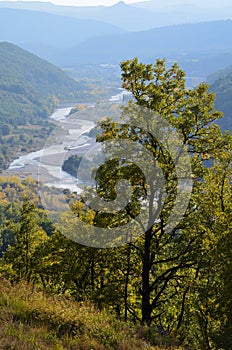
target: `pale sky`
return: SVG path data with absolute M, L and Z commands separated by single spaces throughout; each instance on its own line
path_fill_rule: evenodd
M 181 4 L 194 4 L 200 7 L 210 8 L 213 7 L 221 7 L 226 6 L 231 7 L 232 1 L 232 0 L 156 0 L 156 6 L 157 8 L 165 6 Z M 51 2 L 58 5 L 63 5 L 84 6 L 95 6 L 100 5 L 111 6 L 119 2 L 121 0 L 17 0 L 20 1 L 32 1 Z M 144 1 L 150 1 L 148 0 L 124 0 L 125 3 L 129 4 Z M 8 1 L 18 1 L 16 0 L 6 0 Z M 0 2 L 5 1 L 5 0 L 0 0 Z
M 58 5 L 64 5 L 83 6 L 92 6 L 101 5 L 110 6 L 119 2 L 119 0 L 40 0 L 38 1 L 45 2 L 51 2 Z M 144 0 L 124 0 L 124 2 L 128 4 L 144 1 Z M 35 0 L 22 0 L 25 1 L 37 1 Z M 0 1 L 4 1 L 5 0 L 0 0 Z M 13 1 L 15 0 L 11 0 L 9 1 Z

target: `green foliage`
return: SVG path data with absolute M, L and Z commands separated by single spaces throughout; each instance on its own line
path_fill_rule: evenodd
M 185 334 L 185 316 L 187 301 L 191 291 L 190 286 L 200 273 L 202 277 L 206 271 L 205 284 L 198 288 L 199 300 L 203 301 L 205 296 L 209 293 L 208 286 L 219 283 L 207 268 L 211 263 L 211 247 L 206 244 L 211 240 L 217 242 L 219 232 L 215 232 L 204 224 L 208 203 L 202 210 L 202 203 L 210 185 L 207 181 L 209 174 L 214 174 L 217 161 L 225 158 L 230 160 L 231 140 L 231 135 L 223 135 L 219 127 L 212 123 L 223 116 L 214 107 L 214 95 L 208 91 L 209 85 L 202 84 L 191 90 L 185 88 L 185 74 L 175 63 L 170 69 L 166 69 L 165 60 L 157 60 L 155 65 L 139 63 L 137 59 L 121 62 L 123 87 L 132 93 L 136 104 L 157 113 L 168 121 L 181 135 L 183 144 L 188 148 L 192 164 L 192 175 L 194 182 L 192 197 L 182 221 L 170 233 L 164 233 L 166 221 L 175 202 L 176 188 L 175 169 L 169 154 L 165 152 L 153 135 L 147 133 L 143 130 L 135 130 L 131 127 L 121 126 L 111 122 L 100 124 L 103 130 L 102 135 L 97 139 L 101 142 L 112 138 L 117 139 L 127 138 L 142 144 L 150 150 L 162 169 L 167 183 L 164 204 L 158 222 L 154 223 L 135 244 L 137 251 L 137 261 L 141 261 L 141 297 L 140 302 L 141 316 L 134 305 L 134 310 L 144 323 L 153 324 L 158 328 L 169 334 L 177 332 L 180 336 L 184 334 L 185 340 L 189 339 L 189 335 L 194 333 Z M 192 344 L 198 338 L 195 345 L 203 349 L 210 349 L 213 343 L 213 334 L 216 330 L 218 320 L 211 315 L 212 319 L 211 328 L 209 319 L 205 315 L 205 308 L 209 314 L 211 305 L 195 304 L 195 326 L 198 330 L 191 340 Z M 132 101 L 123 111 L 125 123 L 129 120 L 135 125 L 139 125 L 140 114 L 135 111 Z M 152 131 L 152 118 L 147 111 L 146 116 L 147 129 Z M 153 204 L 154 200 L 149 197 L 149 205 L 150 221 L 154 212 Z M 210 168 L 205 166 L 205 161 L 210 159 L 215 166 Z M 230 169 L 231 163 L 227 162 L 224 166 L 226 170 Z M 229 181 L 227 172 L 223 174 L 225 181 Z M 209 220 L 214 220 L 213 213 L 209 212 Z M 153 181 L 145 186 L 156 186 Z M 99 190 L 105 190 L 98 181 Z M 228 221 L 222 231 L 228 230 Z M 158 200 L 162 203 L 162 191 Z M 193 319 L 188 315 L 187 322 Z M 113 171 L 108 168 L 109 172 L 113 175 Z M 222 197 L 227 194 L 221 192 Z M 215 186 L 218 190 L 219 183 Z M 229 185 L 228 191 L 232 191 Z
M 216 95 L 216 107 L 224 113 L 224 118 L 219 122 L 221 126 L 224 130 L 228 130 L 232 131 L 232 104 L 231 100 L 232 90 L 232 66 L 230 66 L 225 69 L 209 77 L 209 81 L 211 82 L 211 89 Z
M 10 266 L 14 274 L 17 276 L 16 279 L 25 279 L 29 282 L 31 278 L 33 266 L 35 263 L 35 257 L 33 253 L 38 245 L 40 245 L 42 241 L 46 239 L 45 232 L 40 229 L 36 222 L 35 210 L 35 206 L 27 200 L 24 200 L 20 214 L 19 221 L 17 225 L 12 224 L 15 238 L 15 242 L 7 251 L 4 255 L 4 259 Z
M 14 283 L 21 280 L 21 284 L 11 288 L 5 281 L 0 289 L 0 303 L 2 308 L 0 334 L 7 334 L 0 346 L 18 343 L 18 348 L 65 349 L 73 348 L 88 349 L 156 349 L 138 338 L 147 339 L 156 347 L 175 349 L 180 345 L 185 349 L 200 350 L 226 350 L 231 348 L 232 320 L 231 278 L 232 186 L 231 159 L 232 141 L 230 132 L 224 135 L 215 123 L 222 115 L 214 108 L 214 94 L 210 93 L 207 85 L 202 84 L 191 91 L 185 87 L 184 72 L 175 64 L 167 70 L 164 60 L 158 60 L 155 65 L 144 65 L 135 59 L 122 63 L 123 87 L 133 93 L 134 101 L 123 109 L 124 125 L 105 119 L 101 124 L 101 132 L 97 141 L 129 139 L 147 148 L 158 162 L 164 174 L 166 190 L 163 207 L 158 220 L 135 241 L 117 248 L 97 249 L 82 246 L 60 234 L 58 225 L 54 228 L 37 197 L 37 183 L 30 179 L 0 178 L 0 227 L 3 255 L 0 261 L 0 271 Z M 136 125 L 140 116 L 133 113 L 135 104 L 149 108 L 164 117 L 179 131 L 191 157 L 193 188 L 191 199 L 180 223 L 170 232 L 165 232 L 165 223 L 175 201 L 177 181 L 173 162 L 169 153 L 160 146 L 157 139 L 140 128 L 128 127 L 127 122 L 130 116 Z M 120 216 L 105 216 L 86 208 L 85 204 L 67 191 L 66 196 L 73 213 L 88 224 L 110 227 L 122 224 L 138 213 L 142 200 L 155 180 L 151 178 L 145 178 L 138 167 L 125 159 L 116 158 L 101 166 L 95 171 L 98 194 L 107 200 L 115 199 L 115 187 L 117 179 L 128 179 L 134 191 L 129 209 Z M 68 237 L 75 239 L 81 232 L 81 227 L 75 225 L 73 218 L 66 211 L 62 216 L 62 222 L 66 228 Z M 55 189 L 48 197 L 56 209 L 62 199 Z M 146 123 L 152 125 L 152 114 L 148 113 Z M 131 325 L 132 320 L 136 325 L 143 323 L 137 328 Z M 25 290 L 23 279 L 29 284 Z M 35 292 L 29 286 L 33 281 Z M 165 195 L 161 190 L 159 196 Z
M 51 113 L 58 102 L 67 101 L 74 102 L 80 98 L 88 98 L 88 89 L 83 87 L 83 84 L 78 83 L 66 75 L 61 69 L 18 47 L 10 43 L 2 42 L 0 45 L 0 133 L 1 140 L 0 153 L 0 167 L 6 166 L 11 158 L 17 154 L 23 148 L 24 152 L 30 150 L 39 146 L 50 133 L 52 126 L 46 119 Z
M 66 171 L 67 172 L 76 178 L 78 170 L 82 157 L 77 155 L 72 155 L 72 156 L 65 160 L 62 166 L 62 170 Z
M 29 102 L 39 105 L 40 99 L 47 101 L 54 95 L 62 101 L 68 99 L 74 100 L 80 97 L 84 88 L 82 84 L 76 82 L 65 74 L 61 69 L 50 63 L 10 43 L 2 42 L 0 46 L 0 56 L 1 60 L 0 68 L 1 76 L 0 85 L 2 92 L 8 92 L 17 95 L 20 102 L 20 96 L 26 96 Z

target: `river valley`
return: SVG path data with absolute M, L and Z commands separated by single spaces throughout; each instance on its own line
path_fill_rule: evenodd
M 62 166 L 65 160 L 74 154 L 82 155 L 92 149 L 97 150 L 95 138 L 91 138 L 86 135 L 96 125 L 97 121 L 107 116 L 111 116 L 118 118 L 120 114 L 120 105 L 125 97 L 125 95 L 127 99 L 130 95 L 125 90 L 120 88 L 118 94 L 111 97 L 108 102 L 87 106 L 76 113 L 70 114 L 73 106 L 61 106 L 55 110 L 49 118 L 56 124 L 56 128 L 45 143 L 43 148 L 37 151 L 21 156 L 13 161 L 6 172 L 6 176 L 15 175 L 21 178 L 29 176 L 38 181 L 44 185 L 61 189 L 68 189 L 72 192 L 80 193 L 82 190 L 78 185 L 81 181 L 62 170 Z
M 62 170 L 62 165 L 65 159 L 75 151 L 81 154 L 86 151 L 93 141 L 93 140 L 83 134 L 91 130 L 95 126 L 94 122 L 77 118 L 73 115 L 69 116 L 72 107 L 65 107 L 56 109 L 50 117 L 57 125 L 50 137 L 46 142 L 43 149 L 22 156 L 12 162 L 7 172 L 21 177 L 30 176 L 48 186 L 59 188 L 69 189 L 78 193 L 82 190 L 78 186 L 78 180 L 74 177 Z

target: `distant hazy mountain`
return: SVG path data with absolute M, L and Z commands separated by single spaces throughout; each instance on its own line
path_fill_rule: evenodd
M 73 65 L 84 62 L 89 63 L 95 62 L 100 63 L 117 63 L 121 60 L 131 58 L 135 56 L 148 61 L 153 61 L 158 57 L 166 57 L 181 61 L 193 66 L 199 63 L 200 57 L 203 61 L 211 57 L 227 56 L 229 53 L 229 59 L 231 59 L 232 47 L 232 20 L 225 21 L 217 21 L 202 23 L 171 26 L 159 28 L 141 32 L 127 33 L 120 35 L 114 35 L 90 39 L 76 47 L 66 51 L 64 55 L 58 57 L 62 60 L 56 63 Z M 218 68 L 212 67 L 211 72 Z
M 221 120 L 219 122 L 223 129 L 227 129 L 231 131 L 232 131 L 232 65 L 231 65 L 225 69 L 215 73 L 215 74 L 209 77 L 209 81 L 211 84 L 211 90 L 216 93 L 216 105 L 217 109 L 223 112 L 225 117 Z
M 151 0 L 149 1 L 142 1 L 134 4 L 136 5 L 136 6 L 144 8 L 153 9 L 158 9 L 167 7 L 172 6 L 172 7 L 181 6 L 188 6 L 195 5 L 200 7 L 201 8 L 205 8 L 210 9 L 215 8 L 226 7 L 230 7 L 231 5 L 231 0 L 221 0 L 220 2 L 217 0 L 165 0 L 160 1 L 156 0 Z
M 124 28 L 124 30 L 132 30 L 130 31 L 148 29 L 159 26 L 163 24 L 166 16 L 164 14 L 156 15 L 147 10 L 128 5 L 121 1 L 115 5 L 111 6 L 91 6 L 86 7 L 80 6 L 59 6 L 51 3 L 33 2 L 27 2 L 23 1 L 11 2 L 0 2 L 0 7 L 24 9 L 29 9 L 35 11 L 41 11 L 59 15 L 72 17 L 84 20 L 89 19 L 97 21 L 102 21 L 118 27 Z M 112 34 L 112 30 L 108 32 Z
M 178 61 L 182 68 L 190 75 L 203 80 L 207 75 L 232 63 L 232 29 L 231 20 L 224 20 L 176 25 L 172 25 L 140 31 L 128 32 L 116 26 L 102 21 L 108 21 L 129 29 L 134 29 L 160 26 L 165 21 L 170 24 L 174 22 L 192 22 L 199 17 L 199 9 L 190 0 L 178 0 L 180 5 L 171 6 L 173 0 L 165 0 L 161 2 L 154 0 L 143 3 L 145 7 L 152 7 L 148 9 L 139 8 L 141 3 L 130 5 L 120 2 L 113 6 L 73 7 L 67 6 L 58 6 L 51 3 L 22 1 L 0 1 L 0 40 L 13 42 L 30 51 L 62 67 L 72 67 L 81 64 L 95 64 L 110 63 L 117 64 L 122 60 L 136 56 L 145 61 L 154 62 L 157 57 L 166 57 L 168 61 Z M 202 15 L 208 17 L 212 10 L 220 17 L 221 10 L 228 18 L 232 12 L 228 11 L 224 13 L 228 8 L 214 9 L 210 7 L 200 9 Z M 226 0 L 222 0 L 222 5 L 227 5 Z M 186 1 L 186 5 L 180 2 Z M 23 11 L 23 7 L 29 9 Z M 155 10 L 155 6 L 160 9 Z
M 183 1 L 179 0 L 180 5 L 173 5 L 173 0 L 168 0 L 160 1 L 155 0 L 128 5 L 121 1 L 112 6 L 93 6 L 89 7 L 73 6 L 58 6 L 48 2 L 12 1 L 0 1 L 0 7 L 16 8 L 21 9 L 27 9 L 52 13 L 82 19 L 91 19 L 106 22 L 129 31 L 138 31 L 145 30 L 162 26 L 191 22 L 208 21 L 220 19 L 229 19 L 232 15 L 232 5 L 229 0 L 224 0 L 220 1 L 220 5 L 217 9 L 209 4 L 201 6 L 203 0 L 196 2 L 187 0 Z
M 232 18 L 232 4 L 231 0 L 220 0 L 222 1 L 214 0 L 163 0 L 161 1 L 154 0 L 150 1 L 146 1 L 133 4 L 142 10 L 148 10 L 154 13 L 160 13 L 163 17 L 165 14 L 165 21 L 161 24 L 166 25 L 189 23 L 204 21 L 211 21 L 215 20 L 228 19 Z
M 0 41 L 8 41 L 17 44 L 44 57 L 49 58 L 49 53 L 55 49 L 63 49 L 67 47 L 71 47 L 77 45 L 82 42 L 91 37 L 96 37 L 100 35 L 105 35 L 119 33 L 124 31 L 112 25 L 97 21 L 91 20 L 81 20 L 42 12 L 26 10 L 0 8 Z

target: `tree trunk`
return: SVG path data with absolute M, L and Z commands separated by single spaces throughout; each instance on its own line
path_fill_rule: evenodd
M 127 252 L 127 266 L 125 280 L 124 297 L 124 320 L 127 321 L 128 315 L 128 287 L 129 283 L 130 267 L 131 249 L 130 245 L 128 245 Z
M 150 280 L 151 258 L 151 254 L 150 250 L 151 242 L 151 237 L 152 229 L 150 229 L 145 233 L 144 252 L 143 258 L 142 283 L 142 323 L 145 324 L 150 325 L 151 321 L 151 317 L 152 309 L 150 301 L 150 296 L 151 292 L 150 285 Z

